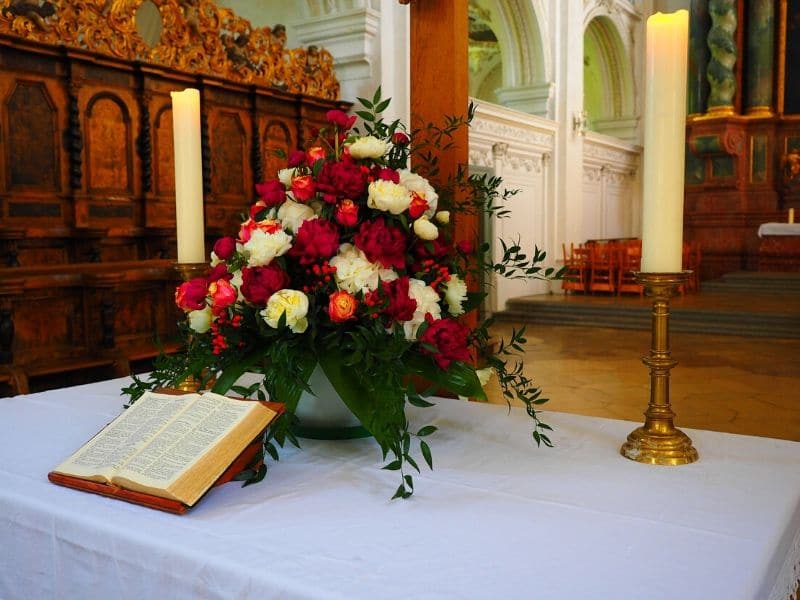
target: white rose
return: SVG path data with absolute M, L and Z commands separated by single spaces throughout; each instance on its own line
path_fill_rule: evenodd
M 430 314 L 433 319 L 437 320 L 441 318 L 441 309 L 439 303 L 440 298 L 436 291 L 423 281 L 412 278 L 409 281 L 409 296 L 417 302 L 416 308 L 411 320 L 404 322 L 403 324 L 405 336 L 407 340 L 415 340 L 419 326 L 424 321 L 427 314 Z
M 467 287 L 465 282 L 461 278 L 456 275 L 451 275 L 449 280 L 445 283 L 444 290 L 445 301 L 448 305 L 448 310 L 452 315 L 457 316 L 463 314 L 464 310 L 462 306 L 467 297 Z
M 385 154 L 387 150 L 387 143 L 372 136 L 365 136 L 357 139 L 349 145 L 349 151 L 351 156 L 356 159 L 373 158 L 379 158 Z
M 283 228 L 295 234 L 304 221 L 316 216 L 314 209 L 310 205 L 303 204 L 287 199 L 280 207 L 277 213 L 277 217 L 281 222 Z
M 286 189 L 290 189 L 292 180 L 296 175 L 297 168 L 287 168 L 279 170 L 278 174 L 278 178 Z
M 237 291 L 237 302 L 241 303 L 245 301 L 245 299 L 241 291 L 241 289 L 243 282 L 242 270 L 238 270 L 233 272 L 233 276 L 230 281 L 230 283 Z
M 427 216 L 424 215 L 416 220 L 413 225 L 414 232 L 420 239 L 428 241 L 437 239 L 439 234 L 438 228 L 431 222 Z
M 266 308 L 259 312 L 266 323 L 276 329 L 281 318 L 285 314 L 285 324 L 295 333 L 302 333 L 307 329 L 308 323 L 306 316 L 308 311 L 309 304 L 307 296 L 298 290 L 283 289 L 272 294 L 267 302 Z
M 380 265 L 370 262 L 362 252 L 351 244 L 342 244 L 337 254 L 330 261 L 330 265 L 336 269 L 335 277 L 339 290 L 345 290 L 355 295 L 359 292 L 365 293 L 377 289 L 380 280 L 389 281 L 396 279 L 397 275 L 393 270 L 384 268 Z
M 435 216 L 435 220 L 442 225 L 450 223 L 450 211 L 438 211 Z
M 494 369 L 491 367 L 486 367 L 488 368 L 478 369 L 475 371 L 480 383 L 482 387 L 486 386 L 492 377 L 494 373 Z
M 411 193 L 404 187 L 387 180 L 377 180 L 369 184 L 368 193 L 368 207 L 380 210 L 396 215 L 400 214 L 409 208 L 411 201 Z
M 243 250 L 247 257 L 247 262 L 249 267 L 265 266 L 271 262 L 275 257 L 285 254 L 291 247 L 292 238 L 284 231 L 280 230 L 270 234 L 258 229 L 252 232 L 250 239 L 243 246 Z
M 438 203 L 438 195 L 435 190 L 426 179 L 417 174 L 405 169 L 399 170 L 400 184 L 412 193 L 415 193 L 427 202 L 428 208 L 424 213 L 430 218 L 435 214 Z
M 212 312 L 210 307 L 199 310 L 193 310 L 188 313 L 189 327 L 194 331 L 201 334 L 207 332 L 210 328 L 212 317 Z

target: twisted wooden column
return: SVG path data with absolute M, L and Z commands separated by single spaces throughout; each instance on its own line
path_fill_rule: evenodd
M 707 71 L 707 76 L 710 87 L 710 91 L 708 103 L 708 113 L 713 115 L 722 116 L 734 114 L 734 99 L 736 91 L 736 82 L 734 72 L 734 68 L 737 58 L 737 48 L 735 38 L 735 34 L 737 26 L 736 5 L 736 0 L 709 0 L 709 11 L 712 24 L 709 32 L 707 41 L 711 56 Z

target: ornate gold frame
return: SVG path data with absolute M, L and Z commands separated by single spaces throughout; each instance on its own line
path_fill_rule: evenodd
M 219 7 L 211 0 L 150 0 L 157 8 L 161 16 L 162 30 L 159 42 L 150 48 L 136 30 L 136 11 L 145 0 L 0 0 L 0 33 L 50 45 L 81 49 L 126 60 L 154 64 L 184 72 L 215 76 L 231 81 L 277 87 L 291 92 L 335 100 L 339 95 L 339 83 L 333 71 L 333 58 L 327 50 L 315 46 L 293 49 L 285 48 L 286 36 L 284 26 L 253 28 L 249 21 L 239 17 L 230 9 Z

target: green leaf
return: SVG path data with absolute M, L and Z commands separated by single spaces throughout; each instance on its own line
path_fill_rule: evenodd
M 430 425 L 422 427 L 419 431 L 418 431 L 416 435 L 420 437 L 423 437 L 431 434 L 438 430 L 439 429 L 435 426 Z
M 395 460 L 382 467 L 383 470 L 400 470 L 401 466 L 401 461 L 399 460 Z
M 425 408 L 435 406 L 435 404 L 427 401 L 419 397 L 415 397 L 409 396 L 407 401 L 414 406 Z
M 429 358 L 416 353 L 408 353 L 404 359 L 406 365 L 410 372 L 436 383 L 440 386 L 457 395 L 477 398 L 485 401 L 487 398 L 473 367 L 460 361 L 453 361 L 445 372 Z
M 398 488 L 395 493 L 392 497 L 391 499 L 404 498 L 408 497 L 406 496 L 407 492 L 406 492 L 404 484 L 401 484 Z
M 241 360 L 229 366 L 221 373 L 212 389 L 213 392 L 222 395 L 226 394 L 237 380 L 263 357 L 263 351 L 257 350 L 248 355 Z
M 420 449 L 423 456 L 428 466 L 431 470 L 433 469 L 432 462 L 432 458 L 431 451 L 427 443 L 423 439 L 420 442 Z

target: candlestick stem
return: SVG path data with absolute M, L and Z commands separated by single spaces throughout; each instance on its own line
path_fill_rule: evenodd
M 183 282 L 185 282 L 197 277 L 204 275 L 208 268 L 207 263 L 185 263 L 177 262 L 173 264 L 175 269 L 179 274 Z M 176 384 L 177 389 L 187 392 L 198 392 L 201 387 L 201 379 L 195 374 L 190 373 L 181 381 Z M 191 344 L 191 338 L 187 342 Z
M 653 297 L 651 329 L 651 346 L 649 355 L 643 358 L 643 363 L 650 368 L 650 400 L 645 414 L 645 423 L 630 434 L 620 451 L 623 456 L 638 462 L 663 465 L 680 465 L 698 461 L 698 454 L 689 437 L 674 426 L 674 413 L 670 405 L 669 386 L 670 370 L 678 364 L 671 356 L 669 337 L 669 300 L 688 279 L 691 270 L 675 273 L 636 273 L 637 281 L 644 286 L 646 294 Z

